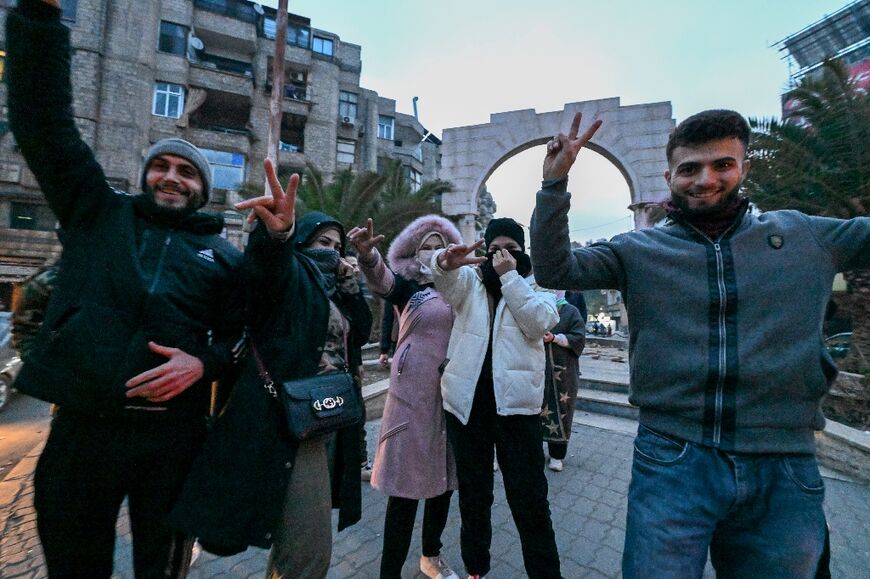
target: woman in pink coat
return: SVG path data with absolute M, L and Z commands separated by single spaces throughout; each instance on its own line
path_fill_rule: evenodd
M 452 309 L 433 287 L 430 266 L 432 253 L 452 243 L 461 243 L 460 233 L 452 223 L 438 215 L 429 215 L 417 219 L 407 226 L 393 242 L 388 253 L 389 269 L 375 246 L 384 238 L 374 234 L 372 220 L 363 228 L 355 228 L 348 233 L 349 240 L 358 249 L 360 266 L 372 291 L 394 306 L 399 312 L 399 334 L 391 370 L 390 386 L 386 400 L 371 482 L 374 487 L 388 495 L 380 579 L 398 579 L 409 549 L 419 499 L 425 499 L 420 568 L 427 576 L 442 579 L 458 579 L 440 555 L 441 535 L 446 524 L 451 496 L 457 485 L 454 459 L 448 442 L 440 388 L 440 366 L 444 361 L 453 321 Z

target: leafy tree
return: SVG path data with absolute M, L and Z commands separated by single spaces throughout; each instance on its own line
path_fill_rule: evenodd
M 847 68 L 840 61 L 828 60 L 823 64 L 821 76 L 805 79 L 784 97 L 791 105 L 781 121 L 772 118 L 750 119 L 753 135 L 749 153 L 753 163 L 746 185 L 752 199 L 762 209 L 796 209 L 812 214 L 843 218 L 866 216 L 870 206 L 870 95 L 850 79 Z M 844 363 L 846 370 L 867 372 L 870 367 L 870 270 L 844 272 L 850 295 L 853 330 L 852 350 Z

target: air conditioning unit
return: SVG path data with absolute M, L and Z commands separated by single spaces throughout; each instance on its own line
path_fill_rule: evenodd
M 199 62 L 199 57 L 198 52 L 204 50 L 204 44 L 201 39 L 197 37 L 191 31 L 188 35 L 187 44 L 187 57 L 190 62 Z
M 342 124 L 348 126 L 353 126 L 354 124 L 354 119 L 348 116 L 344 116 L 341 120 Z
M 291 79 L 297 82 L 305 82 L 305 78 L 304 73 L 300 72 L 291 72 Z

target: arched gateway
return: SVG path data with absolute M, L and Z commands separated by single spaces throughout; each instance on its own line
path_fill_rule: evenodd
M 563 110 L 537 114 L 534 109 L 529 109 L 491 114 L 490 123 L 445 129 L 443 135 L 441 178 L 453 183 L 455 190 L 443 196 L 442 207 L 446 214 L 458 217 L 461 232 L 466 241 L 473 241 L 478 194 L 490 176 L 504 161 L 523 150 L 544 144 L 558 132 L 567 132 L 576 111 L 583 113 L 582 131 L 595 119 L 602 119 L 605 123 L 589 144 L 590 148 L 606 157 L 622 172 L 629 186 L 635 229 L 652 226 L 656 206 L 670 195 L 662 176 L 666 167 L 665 148 L 668 137 L 675 125 L 669 102 L 624 106 L 620 106 L 619 97 L 565 104 Z

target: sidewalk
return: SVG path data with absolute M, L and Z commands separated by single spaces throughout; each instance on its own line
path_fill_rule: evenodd
M 636 424 L 630 420 L 592 415 L 578 410 L 563 473 L 546 472 L 550 485 L 550 502 L 564 576 L 568 579 L 592 577 L 619 577 L 623 540 L 627 492 Z M 41 579 L 47 577 L 36 532 L 32 496 L 33 471 L 41 446 L 37 446 L 0 484 L 0 577 L 11 579 Z M 844 579 L 864 579 L 870 566 L 870 487 L 826 477 L 826 510 L 832 530 L 832 576 Z M 363 518 L 358 524 L 335 535 L 330 579 L 378 577 L 386 497 L 363 483 Z M 488 578 L 509 579 L 524 577 L 520 544 L 505 499 L 500 473 L 496 473 L 493 515 L 492 569 Z M 188 575 L 192 578 L 265 578 L 267 551 L 253 548 L 231 558 L 218 558 L 204 552 Z M 456 494 L 443 538 L 443 554 L 460 576 L 464 577 L 459 548 L 459 515 Z M 118 526 L 115 560 L 116 579 L 132 579 L 129 521 L 123 511 Z M 418 568 L 422 507 L 420 507 L 409 557 L 402 577 L 424 579 Z M 584 357 L 583 377 L 592 378 L 600 364 L 606 372 L 625 372 L 626 364 L 594 362 Z M 380 420 L 368 422 L 369 454 L 373 456 Z

